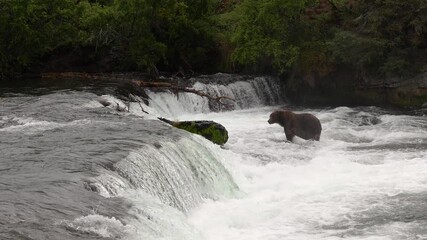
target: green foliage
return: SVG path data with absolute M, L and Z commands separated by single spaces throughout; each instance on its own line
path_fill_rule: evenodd
M 235 44 L 235 49 L 232 55 L 232 60 L 238 64 L 248 67 L 256 72 L 265 70 L 282 74 L 288 72 L 292 69 L 297 69 L 301 72 L 325 75 L 344 65 L 348 66 L 358 71 L 375 75 L 404 75 L 422 68 L 426 61 L 427 4 L 426 0 L 412 0 L 408 1 L 390 0 L 378 0 L 374 1 L 366 0 L 354 1 L 340 0 L 311 2 L 307 1 L 265 0 L 260 1 L 246 0 L 233 12 L 236 23 L 231 30 L 233 34 L 231 40 Z M 330 11 L 317 11 L 316 7 L 330 3 Z M 306 17 L 304 11 L 311 8 L 314 16 Z
M 328 47 L 326 43 L 319 41 L 311 41 L 304 44 L 300 53 L 299 58 L 297 65 L 298 65 L 298 70 L 302 75 L 311 74 L 315 74 L 322 77 L 327 75 L 335 70 L 335 63 L 333 58 L 331 58 L 328 52 Z
M 268 70 L 274 70 L 279 73 L 283 73 L 292 67 L 298 57 L 300 49 L 300 44 L 303 36 L 300 35 L 302 25 L 300 12 L 308 5 L 308 1 L 278 0 L 245 0 L 236 10 L 235 20 L 238 25 L 233 29 L 234 33 L 231 40 L 237 46 L 232 56 L 232 60 L 241 65 L 246 65 L 259 71 Z
M 375 1 L 361 0 L 358 11 L 360 15 L 356 20 L 356 27 L 354 31 L 369 37 L 377 39 L 383 43 L 383 64 L 378 68 L 378 72 L 382 74 L 404 75 L 422 68 L 425 63 L 427 36 L 427 2 L 424 0 L 410 0 L 406 1 L 392 0 L 377 0 Z
M 105 35 L 111 42 L 110 48 L 115 50 L 123 69 L 146 70 L 155 70 L 159 64 L 174 71 L 179 67 L 190 69 L 196 64 L 204 61 L 208 58 L 207 53 L 212 50 L 214 43 L 210 34 L 212 25 L 208 16 L 212 10 L 213 2 L 206 0 L 202 1 L 182 0 L 178 1 L 172 0 L 132 0 L 126 1 L 116 0 L 111 7 L 111 11 L 109 15 L 109 21 L 100 26 L 111 26 L 111 28 L 103 31 Z
M 118 18 L 118 13 L 113 9 L 115 8 L 103 6 L 110 1 L 92 1 L 88 2 L 81 2 L 78 6 L 80 12 L 78 40 L 82 46 L 94 46 L 96 49 L 116 44 L 120 35 L 117 31 L 116 22 Z
M 423 68 L 427 59 L 427 2 L 423 0 L 280 0 L 57 0 L 28 0 L 22 1 L 0 0 L 0 76 L 9 76 L 17 73 L 41 71 L 46 58 L 81 52 L 82 64 L 95 59 L 109 58 L 113 60 L 109 70 L 158 72 L 156 70 L 175 71 L 181 69 L 191 71 L 233 71 L 248 70 L 254 73 L 287 74 L 295 70 L 307 74 L 313 73 L 324 76 L 343 66 L 375 75 L 403 75 L 416 72 Z
M 45 0 L 17 1 L 6 1 L 4 0 L 0 6 L 0 33 L 2 37 L 0 39 L 0 48 L 1 54 L 0 73 L 5 74 L 16 71 L 22 71 L 34 67 L 37 63 L 35 59 L 62 45 L 65 45 L 73 43 L 77 34 L 77 28 L 74 20 L 79 13 L 77 8 L 74 8 L 74 1 L 68 0 L 49 1 Z
M 327 46 L 331 53 L 332 57 L 334 57 L 337 62 L 342 63 L 353 66 L 359 70 L 365 68 L 369 65 L 374 64 L 380 60 L 384 54 L 385 48 L 385 41 L 364 37 L 359 36 L 354 33 L 345 31 L 339 31 L 331 41 L 327 42 Z
M 191 69 L 195 65 L 208 61 L 210 53 L 214 51 L 216 46 L 212 34 L 213 24 L 210 16 L 216 3 L 212 0 L 195 1 L 191 0 L 91 0 L 83 0 L 79 1 L 71 0 L 39 0 L 17 1 L 1 0 L 0 10 L 0 72 L 3 76 L 26 71 L 38 71 L 42 58 L 58 50 L 69 49 L 94 49 L 95 54 L 102 50 L 107 52 L 119 64 L 118 69 L 125 70 L 151 71 L 156 69 L 157 65 L 165 66 L 172 70 L 182 66 L 187 69 Z

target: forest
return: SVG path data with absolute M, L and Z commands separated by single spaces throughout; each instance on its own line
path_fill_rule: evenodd
M 155 77 L 161 72 L 189 74 L 223 72 L 237 73 L 268 74 L 284 77 L 294 74 L 314 74 L 318 76 L 325 76 L 344 68 L 363 76 L 383 77 L 388 76 L 410 76 L 426 70 L 427 62 L 427 0 L 207 0 L 25 0 L 0 0 L 0 75 L 2 79 L 21 76 L 28 73 L 77 71 L 90 72 L 126 72 L 130 71 L 145 72 Z

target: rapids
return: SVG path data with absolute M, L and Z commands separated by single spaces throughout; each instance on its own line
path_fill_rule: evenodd
M 0 112 L 0 239 L 125 239 L 204 240 L 347 239 L 427 239 L 427 118 L 421 113 L 405 112 L 372 107 L 309 108 L 286 105 L 276 79 L 264 77 L 248 78 L 217 74 L 194 79 L 195 88 L 214 94 L 229 96 L 236 99 L 235 110 L 216 112 L 217 106 L 195 95 L 148 92 L 150 103 L 142 107 L 151 114 L 143 113 L 138 103 L 131 103 L 129 112 L 119 112 L 115 109 L 103 107 L 97 100 L 102 98 L 123 106 L 127 105 L 109 88 L 89 87 L 74 89 L 36 89 L 31 92 L 19 93 L 7 88 L 1 88 Z M 320 119 L 323 129 L 320 142 L 295 139 L 293 143 L 287 142 L 282 127 L 266 123 L 270 112 L 284 107 L 300 112 L 310 112 Z M 176 120 L 214 120 L 225 126 L 229 132 L 229 140 L 222 148 L 201 137 L 173 128 L 157 120 L 157 116 Z

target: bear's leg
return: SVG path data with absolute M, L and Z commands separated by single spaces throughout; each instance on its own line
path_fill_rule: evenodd
M 293 132 L 289 133 L 285 132 L 286 137 L 288 141 L 292 141 L 295 135 L 296 134 L 291 133 Z
M 314 140 L 319 141 L 320 139 L 320 134 L 316 134 L 314 137 Z
M 286 137 L 288 141 L 292 141 L 295 135 L 296 135 L 294 131 L 290 125 L 286 125 L 284 128 L 284 130 Z

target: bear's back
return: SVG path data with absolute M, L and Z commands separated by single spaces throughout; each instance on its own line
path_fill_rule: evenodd
M 304 113 L 300 114 L 295 114 L 294 119 L 294 120 L 296 135 L 304 139 L 315 139 L 320 137 L 320 134 L 322 129 L 321 124 L 318 118 L 311 114 L 307 113 Z

